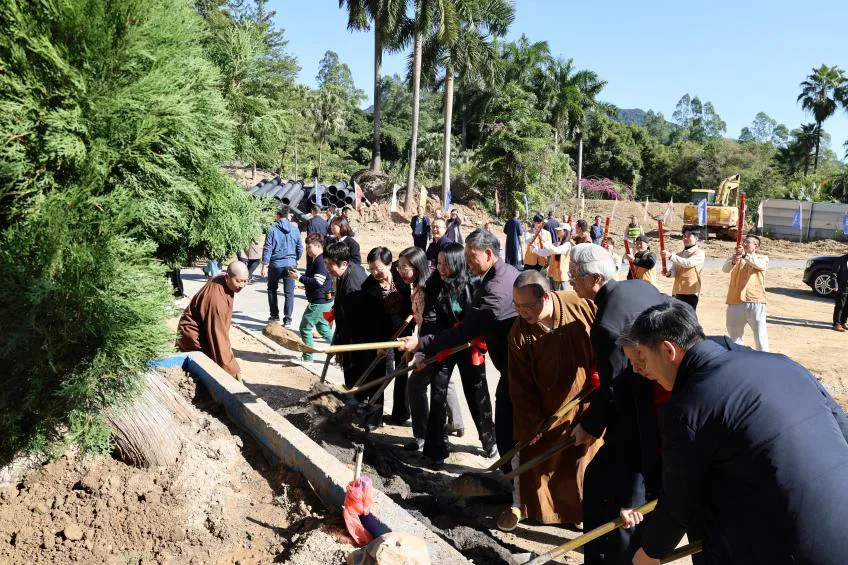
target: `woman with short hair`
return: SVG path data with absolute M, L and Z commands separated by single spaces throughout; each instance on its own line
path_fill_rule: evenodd
M 331 220 L 329 229 L 331 234 L 328 239 L 328 243 L 337 242 L 345 243 L 350 249 L 350 260 L 352 263 L 361 264 L 361 255 L 360 246 L 354 238 L 355 233 L 348 219 L 344 216 L 336 216 Z

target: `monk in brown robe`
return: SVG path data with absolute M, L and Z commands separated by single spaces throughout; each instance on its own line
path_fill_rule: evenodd
M 524 271 L 516 280 L 513 287 L 514 304 L 519 315 L 509 334 L 509 389 L 514 408 L 513 428 L 515 441 L 533 440 L 531 444 L 520 452 L 520 462 L 525 462 L 567 439 L 573 422 L 589 405 L 585 402 L 564 415 L 546 432 L 538 434 L 541 423 L 586 388 L 594 386 L 591 377 L 594 371 L 594 355 L 590 339 L 590 330 L 597 309 L 592 302 L 579 298 L 573 291 L 551 292 L 547 277 L 535 271 Z M 498 522 L 500 529 L 514 529 L 521 518 L 530 518 L 544 524 L 576 524 L 582 521 L 582 485 L 585 468 L 602 443 L 600 440 L 587 448 L 583 446 L 570 447 L 519 476 L 518 487 L 513 507 L 504 512 Z
M 193 297 L 181 316 L 178 326 L 178 334 L 177 349 L 184 352 L 201 351 L 213 360 L 228 373 L 240 380 L 240 368 L 233 354 L 229 338 L 229 332 L 233 310 L 234 294 L 241 291 L 247 284 L 249 276 L 247 267 L 240 260 L 230 263 L 225 274 L 219 275 L 209 280 Z

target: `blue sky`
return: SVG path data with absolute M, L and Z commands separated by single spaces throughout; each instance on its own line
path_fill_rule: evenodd
M 812 120 L 795 101 L 799 91 L 798 84 L 816 67 L 823 63 L 848 69 L 848 2 L 837 0 L 807 0 L 799 3 L 786 0 L 705 0 L 690 2 L 655 1 L 647 2 L 587 0 L 516 0 L 516 18 L 507 38 L 516 40 L 523 32 L 532 41 L 548 40 L 552 53 L 574 59 L 576 67 L 590 69 L 609 82 L 600 98 L 621 107 L 660 110 L 670 119 L 677 101 L 686 92 L 712 102 L 720 116 L 727 122 L 727 137 L 737 137 L 742 127 L 749 125 L 758 111 L 763 111 L 791 129 Z M 300 81 L 314 86 L 319 61 L 326 50 L 334 50 L 351 68 L 356 84 L 372 97 L 373 35 L 346 30 L 346 14 L 338 8 L 338 0 L 270 0 L 269 8 L 277 12 L 276 23 L 285 30 L 289 51 L 296 56 L 301 68 Z M 841 110 L 823 126 L 832 137 L 832 147 L 840 157 L 845 153 L 842 145 L 848 138 L 848 113 Z M 405 73 L 407 53 L 384 56 L 384 73 Z

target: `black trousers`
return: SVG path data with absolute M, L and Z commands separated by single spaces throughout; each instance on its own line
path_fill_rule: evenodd
M 502 455 L 508 452 L 516 443 L 513 437 L 513 408 L 508 387 L 508 374 L 501 372 L 499 380 L 496 388 L 495 419 L 495 432 L 498 451 Z M 501 468 L 501 472 L 508 473 L 511 469 L 511 462 L 506 462 Z
M 348 352 L 341 354 L 341 360 L 346 388 L 352 388 L 372 362 L 376 354 L 370 350 L 363 352 Z M 384 395 L 381 394 L 380 398 L 374 402 L 374 408 L 362 422 L 363 425 L 381 426 L 383 419 L 383 401 Z M 386 374 L 386 363 L 384 358 L 374 368 L 362 384 L 365 384 Z M 376 387 L 356 394 L 355 399 L 361 403 L 367 403 L 380 387 Z
M 844 325 L 848 322 L 848 293 L 841 292 L 840 288 L 840 292 L 836 295 L 833 316 L 833 325 L 841 324 Z
M 619 516 L 620 509 L 615 501 L 616 461 L 615 449 L 612 444 L 604 444 L 589 464 L 584 475 L 583 522 L 583 531 L 587 532 Z M 619 528 L 589 543 L 584 546 L 584 565 L 630 565 L 634 553 L 641 545 L 641 539 L 646 521 L 635 528 L 627 529 Z M 638 502 L 637 506 L 647 501 L 643 500 Z
M 418 235 L 413 234 L 413 243 L 414 247 L 417 247 L 426 252 L 428 241 L 428 234 Z
M 691 306 L 696 311 L 699 300 L 699 295 L 690 294 L 677 294 L 673 297 Z
M 183 284 L 181 277 L 181 272 L 179 268 L 170 271 L 165 275 L 170 278 L 173 289 L 173 293 L 175 297 L 181 297 L 185 296 Z
M 434 367 L 430 382 L 430 409 L 423 451 L 424 455 L 433 459 L 445 459 L 449 453 L 446 429 L 447 417 L 447 390 L 454 368 L 458 366 L 466 399 L 484 449 L 488 450 L 495 442 L 494 424 L 492 420 L 492 409 L 486 381 L 485 365 L 473 366 L 470 351 L 466 350 L 456 354 Z

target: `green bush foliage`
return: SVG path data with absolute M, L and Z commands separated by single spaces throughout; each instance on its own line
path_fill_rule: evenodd
M 0 449 L 5 455 L 23 447 L 44 448 L 61 430 L 85 449 L 107 449 L 108 437 L 99 414 L 104 407 L 130 399 L 139 386 L 138 372 L 172 340 L 163 323 L 172 308 L 164 272 L 198 255 L 225 256 L 246 245 L 258 230 L 259 211 L 255 202 L 220 171 L 219 165 L 232 157 L 235 127 L 221 93 L 220 73 L 202 47 L 206 25 L 187 0 L 46 0 L 39 2 L 1 0 L 0 19 L 0 135 L 5 141 L 0 152 L 0 267 L 6 279 L 0 294 L 0 355 L 6 387 L 0 406 Z

